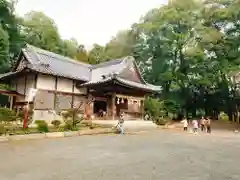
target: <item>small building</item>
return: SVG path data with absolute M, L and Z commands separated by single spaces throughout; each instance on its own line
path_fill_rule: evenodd
M 0 78 L 1 83 L 9 84 L 12 91 L 16 92 L 16 95 L 9 96 L 10 108 L 17 110 L 23 108 L 26 104 L 27 96 L 30 89 L 34 88 L 38 90 L 36 95 L 32 102 L 28 102 L 33 110 L 33 120 L 48 120 L 49 122 L 61 118 L 59 112 L 73 108 L 77 108 L 87 115 L 101 116 L 105 115 L 105 119 L 115 119 L 119 116 L 121 112 L 125 112 L 132 119 L 137 118 L 141 118 L 143 114 L 143 104 L 144 96 L 150 94 L 155 93 L 160 91 L 160 87 L 146 83 L 141 75 L 133 57 L 126 57 L 94 65 L 87 64 L 35 47 L 27 44 L 22 50 L 16 63 L 11 72 L 1 75 Z

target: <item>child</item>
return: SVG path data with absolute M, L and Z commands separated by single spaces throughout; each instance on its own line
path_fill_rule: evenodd
M 193 132 L 193 133 L 197 133 L 198 129 L 198 121 L 196 120 L 192 120 Z
M 186 118 L 185 118 L 180 122 L 183 123 L 184 131 L 187 131 L 188 129 L 188 122 Z

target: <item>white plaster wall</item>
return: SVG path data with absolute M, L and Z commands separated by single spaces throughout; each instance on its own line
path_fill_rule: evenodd
M 55 90 L 55 77 L 53 76 L 48 75 L 38 74 L 37 81 L 37 89 L 51 90 Z
M 17 87 L 16 91 L 21 94 L 24 94 L 25 86 L 25 77 L 23 76 L 18 78 L 17 79 Z
M 76 85 L 76 81 L 74 84 L 74 93 L 81 94 L 87 94 L 87 88 L 78 88 Z
M 44 120 L 48 123 L 51 123 L 54 119 L 54 114 L 47 110 L 34 110 L 33 115 L 33 121 L 40 120 Z
M 33 120 L 32 124 L 36 124 L 34 122 L 37 120 L 43 120 L 47 122 L 48 124 L 52 124 L 50 123 L 54 120 L 58 120 L 62 122 L 62 123 L 64 122 L 62 116 L 56 114 L 55 111 L 41 110 L 34 110 L 33 115 Z
M 63 92 L 67 92 L 72 93 L 73 81 L 73 80 L 68 79 L 64 78 L 60 78 L 60 76 L 57 81 L 57 90 Z
M 33 74 L 29 74 L 28 76 L 27 74 L 26 88 L 26 94 L 30 88 L 34 88 L 35 82 L 35 75 Z

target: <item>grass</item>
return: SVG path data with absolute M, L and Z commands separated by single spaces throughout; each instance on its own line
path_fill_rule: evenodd
M 18 125 L 8 124 L 9 125 L 5 125 L 5 127 L 7 134 L 12 135 L 20 135 L 31 134 L 35 134 L 40 133 L 37 127 L 30 127 L 24 130 L 22 127 L 23 126 Z M 83 122 L 79 124 L 78 124 L 76 128 L 76 130 L 90 129 L 101 128 L 109 128 L 106 126 L 102 125 L 94 124 L 90 122 Z M 51 132 L 64 132 L 64 126 L 62 125 L 61 124 L 58 128 L 54 126 L 50 125 L 48 127 L 48 131 Z

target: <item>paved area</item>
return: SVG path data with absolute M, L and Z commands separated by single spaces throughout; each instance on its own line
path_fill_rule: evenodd
M 157 125 L 151 121 L 137 120 L 125 120 L 124 123 L 124 128 L 126 132 L 136 131 L 140 131 L 153 130 L 157 129 Z M 112 126 L 114 126 L 116 125 L 118 121 L 116 120 L 93 120 L 92 122 L 96 124 Z
M 240 180 L 239 164 L 240 158 L 239 152 L 240 146 L 240 135 L 232 133 L 224 136 L 220 134 L 204 135 L 196 135 L 173 132 L 171 131 L 162 130 L 160 131 L 150 132 L 133 135 L 127 135 L 123 136 L 115 135 L 109 135 L 87 136 L 68 138 L 44 140 L 28 141 L 23 141 L 8 143 L 0 143 L 0 179 L 3 180 L 229 180 Z

